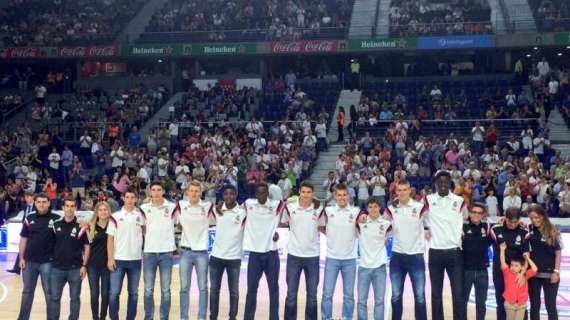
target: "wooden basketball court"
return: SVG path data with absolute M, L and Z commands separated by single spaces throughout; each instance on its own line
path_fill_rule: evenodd
M 22 287 L 21 277 L 5 272 L 5 270 L 11 268 L 15 254 L 0 253 L 0 319 L 16 319 L 18 314 Z M 269 299 L 267 285 L 263 277 L 259 287 L 256 319 L 268 319 Z M 171 293 L 172 291 L 170 319 L 179 319 L 179 270 L 177 266 L 173 269 Z M 33 306 L 31 319 L 44 319 L 46 310 L 41 286 L 38 282 Z M 86 278 L 82 285 L 80 319 L 91 319 L 89 286 Z M 404 306 L 404 319 L 414 320 L 413 311 L 413 297 L 409 280 L 406 284 Z M 244 262 L 240 279 L 240 304 L 238 318 L 242 319 L 245 300 L 246 288 L 247 284 L 246 277 L 246 266 Z M 219 319 L 226 319 L 229 306 L 227 287 L 224 276 L 221 292 L 220 303 L 220 314 Z M 197 318 L 198 292 L 194 273 L 190 297 L 190 314 L 192 319 Z M 280 276 L 280 315 L 282 318 L 287 287 L 285 280 L 285 261 L 282 261 Z M 339 277 L 334 299 L 334 317 L 340 319 L 342 306 L 342 285 Z M 298 319 L 304 319 L 305 294 L 304 279 L 301 280 L 298 299 L 299 307 Z M 444 306 L 447 319 L 452 314 L 451 301 L 448 284 L 446 284 L 444 295 Z M 67 286 L 62 299 L 62 319 L 67 318 L 69 310 L 69 300 Z M 141 275 L 141 282 L 139 288 L 139 302 L 137 319 L 143 319 L 143 284 Z M 121 319 L 124 319 L 126 304 L 126 285 L 124 285 L 121 297 Z M 158 306 L 160 299 L 158 276 L 157 278 L 155 293 L 156 313 L 155 319 L 158 319 Z M 373 320 L 373 293 L 370 292 L 368 304 L 369 318 Z M 388 286 L 386 297 L 386 314 L 389 315 L 390 291 Z M 427 280 L 426 297 L 428 305 L 428 316 L 430 311 L 429 282 Z M 474 319 L 474 305 L 469 304 L 469 319 Z M 495 319 L 494 310 L 488 309 L 487 319 Z M 319 285 L 319 309 L 321 297 L 323 268 L 321 275 L 321 281 Z M 355 300 L 355 319 L 357 305 Z M 355 299 L 356 301 L 356 287 L 355 285 Z

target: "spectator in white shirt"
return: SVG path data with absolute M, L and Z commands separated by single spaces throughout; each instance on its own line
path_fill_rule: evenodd
M 539 76 L 543 78 L 545 78 L 550 72 L 550 70 L 549 63 L 547 62 L 545 57 L 543 57 L 542 60 L 537 63 L 537 68 L 539 72 Z
M 506 212 L 507 209 L 513 207 L 519 210 L 521 209 L 522 201 L 521 197 L 517 194 L 517 188 L 513 186 L 504 192 L 508 195 L 504 197 L 503 202 L 503 212 Z
M 319 228 L 325 225 L 324 220 L 323 207 L 313 201 L 314 189 L 313 185 L 307 182 L 302 182 L 299 188 L 299 196 L 298 200 L 287 203 L 287 209 L 282 217 L 282 224 L 289 227 L 289 236 L 287 262 L 287 295 L 285 305 L 285 319 L 297 319 L 297 299 L 300 277 L 302 272 L 304 272 L 307 290 L 306 297 L 307 301 L 303 319 L 317 319 L 318 310 L 317 295 L 317 289 L 319 280 L 320 264 L 320 249 Z
M 326 126 L 325 121 L 321 119 L 318 123 L 315 128 L 316 138 L 317 136 L 317 151 L 325 151 L 328 149 L 327 140 L 327 130 Z
M 326 221 L 325 233 L 328 235 L 327 240 L 327 256 L 325 264 L 325 269 L 322 302 L 321 303 L 321 314 L 324 319 L 331 319 L 333 312 L 333 298 L 336 281 L 340 271 L 343 283 L 343 298 L 342 319 L 352 319 L 354 310 L 354 288 L 356 272 L 356 257 L 357 217 L 360 212 L 359 208 L 355 207 L 349 205 L 349 196 L 348 187 L 343 184 L 337 184 L 334 193 L 336 205 L 331 207 L 327 207 L 324 212 Z
M 517 104 L 517 96 L 513 93 L 512 89 L 509 89 L 509 91 L 507 95 L 505 96 L 505 100 L 508 107 L 515 107 Z

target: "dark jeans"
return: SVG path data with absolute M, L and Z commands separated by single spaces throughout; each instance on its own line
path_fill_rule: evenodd
M 262 275 L 265 274 L 269 290 L 270 304 L 269 320 L 279 320 L 279 287 L 278 283 L 280 264 L 279 258 L 277 250 L 262 253 L 250 252 L 247 273 L 247 283 L 248 285 L 246 299 L 244 317 L 245 320 L 253 320 L 255 316 L 258 286 Z
M 432 315 L 432 320 L 444 320 L 443 299 L 442 295 L 444 279 L 444 272 L 447 273 L 450 283 L 452 294 L 453 316 L 454 320 L 465 320 L 463 289 L 463 258 L 462 251 L 458 248 L 453 249 L 443 250 L 429 249 L 429 268 L 431 287 Z
M 528 283 L 529 287 L 530 309 L 530 320 L 540 320 L 541 289 L 544 290 L 544 296 L 545 304 L 548 315 L 549 320 L 558 320 L 558 314 L 556 305 L 557 291 L 558 293 L 559 283 L 554 284 L 550 283 L 550 279 L 536 278 L 531 278 Z
M 88 278 L 90 290 L 92 316 L 94 320 L 106 319 L 109 303 L 110 281 L 110 273 L 106 266 L 98 267 L 90 266 L 88 269 Z M 99 304 L 99 296 L 101 299 L 101 303 Z M 99 309 L 99 305 L 102 307 Z
M 344 126 L 339 123 L 338 124 L 338 141 L 336 142 L 344 142 Z
M 390 277 L 392 288 L 392 296 L 391 300 L 392 310 L 392 320 L 398 320 L 402 319 L 403 307 L 403 292 L 406 275 L 409 274 L 411 280 L 414 296 L 415 304 L 414 311 L 416 320 L 427 320 L 427 313 L 425 295 L 425 263 L 423 254 L 410 255 L 393 252 L 390 262 Z
M 80 276 L 80 269 L 62 270 L 53 267 L 50 274 L 50 280 L 52 303 L 51 312 L 48 312 L 48 319 L 55 320 L 59 320 L 60 318 L 61 299 L 65 285 L 67 282 L 69 286 L 70 304 L 70 309 L 69 320 L 76 320 L 79 318 L 80 308 L 80 297 L 82 280 Z
M 469 300 L 471 290 L 474 285 L 475 288 L 476 316 L 476 320 L 484 320 L 486 315 L 486 304 L 488 288 L 489 281 L 488 280 L 488 272 L 486 268 L 482 270 L 464 270 L 464 295 L 465 305 L 464 310 L 467 311 L 467 304 Z
M 141 260 L 126 261 L 120 260 L 116 260 L 116 270 L 110 273 L 110 286 L 109 309 L 109 315 L 112 320 L 118 320 L 119 306 L 119 299 L 122 287 L 124 277 L 127 276 L 128 294 L 127 313 L 126 320 L 134 320 L 137 314 L 138 294 L 138 288 L 142 269 Z
M 317 289 L 319 281 L 319 272 L 320 270 L 319 257 L 298 257 L 289 254 L 287 258 L 286 274 L 287 288 L 287 294 L 285 304 L 285 314 L 284 318 L 287 320 L 292 319 L 297 319 L 297 297 L 301 273 L 304 272 L 307 291 L 306 300 L 305 315 L 302 319 L 309 320 L 316 320 L 318 316 Z
M 497 320 L 506 320 L 506 315 L 504 307 L 504 300 L 503 296 L 504 288 L 504 280 L 502 271 L 500 270 L 500 266 L 493 265 L 493 281 L 495 292 L 495 297 L 497 305 L 496 312 L 496 316 Z
M 211 256 L 209 265 L 210 269 L 210 320 L 217 320 L 219 309 L 219 300 L 221 283 L 224 269 L 227 273 L 230 303 L 228 320 L 236 320 L 238 310 L 239 298 L 239 278 L 241 266 L 241 259 L 233 260 L 229 260 L 221 259 Z
M 52 263 L 39 263 L 27 261 L 25 267 L 22 271 L 23 287 L 21 301 L 20 311 L 18 316 L 18 320 L 28 320 L 30 317 L 31 310 L 33 303 L 36 286 L 38 277 L 41 276 L 41 282 L 46 302 L 47 313 L 49 314 L 52 303 L 50 285 L 50 275 L 52 268 Z

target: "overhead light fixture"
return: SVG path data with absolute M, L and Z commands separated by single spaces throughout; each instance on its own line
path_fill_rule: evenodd
M 158 59 L 157 61 L 158 63 L 162 63 L 164 61 L 162 59 Z
M 563 55 L 561 52 L 557 54 L 559 57 Z
M 531 54 L 526 54 L 526 57 L 529 58 L 531 57 Z
M 537 47 L 532 48 L 535 50 L 536 50 L 540 49 Z

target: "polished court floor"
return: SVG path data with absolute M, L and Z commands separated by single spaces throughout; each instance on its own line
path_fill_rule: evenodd
M 21 278 L 3 271 L 13 265 L 14 254 L 0 253 L 0 320 L 16 319 L 19 309 L 22 285 Z M 560 319 L 570 319 L 570 261 L 565 261 L 560 293 L 558 303 L 560 309 Z M 264 278 L 261 279 L 258 295 L 258 304 L 256 319 L 268 320 L 269 299 L 267 287 Z M 172 303 L 170 319 L 179 319 L 179 278 L 178 267 L 174 268 L 172 282 Z M 31 319 L 45 319 L 45 304 L 41 287 L 38 282 Z M 89 288 L 86 278 L 82 286 L 80 319 L 91 319 Z M 411 292 L 411 286 L 408 279 L 406 285 L 404 307 L 404 319 L 414 319 L 413 312 L 413 296 Z M 247 264 L 243 262 L 240 280 L 240 304 L 238 318 L 243 319 L 243 308 L 245 301 L 246 285 L 246 272 Z M 198 292 L 194 274 L 190 298 L 190 307 L 191 319 L 197 319 Z M 280 316 L 282 318 L 286 292 L 285 271 L 285 261 L 282 261 L 280 276 Z M 227 313 L 229 305 L 227 289 L 224 276 L 220 305 L 220 319 L 227 319 Z M 334 317 L 340 319 L 342 304 L 342 285 L 339 279 L 334 300 Z M 452 311 L 448 283 L 444 290 L 444 304 L 446 319 L 451 319 Z M 303 312 L 305 303 L 304 294 L 304 280 L 302 277 L 299 293 L 299 310 L 298 319 L 304 319 Z M 490 287 L 489 294 L 487 319 L 492 320 L 496 319 L 494 307 L 494 295 Z M 62 301 L 62 319 L 67 318 L 69 307 L 68 291 L 66 287 Z M 137 319 L 143 319 L 143 301 L 142 297 L 143 287 L 141 278 L 139 289 L 139 302 Z M 124 306 L 126 306 L 126 290 L 124 285 L 121 297 L 121 318 L 124 318 Z M 388 286 L 386 297 L 386 316 L 390 315 L 389 305 L 390 291 Z M 369 318 L 372 319 L 373 295 L 371 291 L 369 298 Z M 157 305 L 160 298 L 158 276 L 155 291 L 155 300 Z M 427 281 L 426 296 L 428 307 L 428 315 L 430 314 L 429 281 Z M 474 319 L 474 304 L 469 303 L 469 319 Z M 322 281 L 319 285 L 319 304 L 321 299 Z M 158 319 L 158 310 L 155 318 Z M 355 319 L 356 317 L 356 304 L 355 306 Z

